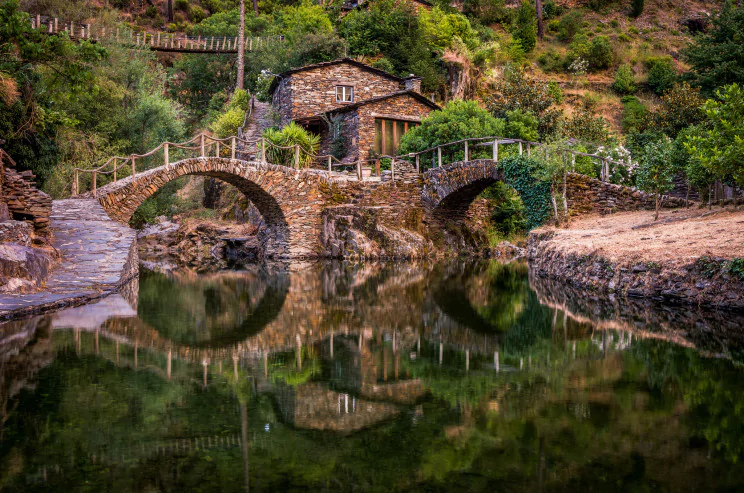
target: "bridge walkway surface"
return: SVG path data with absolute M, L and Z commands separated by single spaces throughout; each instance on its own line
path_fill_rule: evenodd
M 25 314 L 36 313 L 81 303 L 100 298 L 114 292 L 137 274 L 136 231 L 110 219 L 96 199 L 68 199 L 53 201 L 50 226 L 53 236 L 53 245 L 61 255 L 61 261 L 51 271 L 41 292 L 26 294 L 0 294 L 0 319 L 21 316 Z

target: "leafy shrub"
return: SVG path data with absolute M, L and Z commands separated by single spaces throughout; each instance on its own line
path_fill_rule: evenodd
M 543 70 L 547 72 L 557 72 L 562 71 L 564 67 L 562 58 L 560 54 L 555 51 L 551 50 L 547 52 L 542 54 L 538 58 L 538 62 Z
M 656 112 L 648 115 L 647 126 L 661 132 L 673 138 L 683 129 L 701 122 L 705 119 L 705 112 L 703 108 L 705 101 L 700 94 L 700 89 L 691 87 L 686 81 L 675 85 L 661 96 L 661 104 Z
M 565 136 L 586 142 L 599 145 L 608 141 L 610 136 L 609 131 L 609 125 L 605 119 L 600 116 L 595 116 L 590 110 L 583 109 L 574 113 L 566 122 L 564 128 Z
M 628 29 L 628 33 L 635 35 L 637 35 L 639 34 L 639 30 L 634 26 L 630 26 Z
M 210 128 L 215 135 L 220 138 L 225 138 L 230 136 L 237 135 L 238 128 L 242 125 L 245 117 L 245 112 L 239 108 L 233 108 L 228 110 L 217 118 L 212 124 Z
M 538 120 L 536 116 L 530 112 L 520 109 L 517 109 L 506 112 L 506 122 L 505 137 L 516 138 L 531 141 L 538 141 Z
M 524 232 L 527 228 L 527 220 L 525 216 L 525 206 L 519 194 L 512 188 L 502 182 L 498 182 L 493 185 L 484 191 L 483 196 L 491 202 L 493 208 L 490 220 L 498 232 L 505 237 Z
M 616 73 L 613 85 L 613 89 L 620 94 L 631 94 L 635 93 L 637 88 L 632 69 L 629 64 L 623 64 L 618 69 Z
M 742 281 L 744 281 L 744 258 L 735 258 L 727 262 L 726 268 L 728 273 Z
M 318 152 L 320 143 L 320 137 L 307 131 L 307 130 L 294 122 L 291 122 L 280 130 L 271 128 L 264 131 L 263 136 L 269 142 L 274 145 L 267 145 L 266 148 L 268 162 L 294 167 L 295 159 L 295 151 L 294 146 L 299 145 L 301 150 L 300 155 L 300 167 L 305 167 L 310 165 Z M 285 147 L 287 149 L 282 149 L 273 146 Z
M 395 69 L 392 63 L 389 59 L 383 57 L 370 64 L 374 67 L 389 73 L 394 73 Z
M 565 10 L 563 6 L 559 5 L 553 0 L 546 0 L 542 6 L 543 15 L 544 19 L 548 20 L 557 18 L 563 14 Z
M 560 21 L 556 19 L 551 19 L 547 24 L 547 31 L 550 33 L 557 33 L 559 28 L 560 22 Z
M 634 96 L 626 96 L 622 98 L 623 110 L 621 124 L 623 131 L 627 134 L 638 133 L 643 127 L 647 110 L 645 106 Z
M 189 0 L 175 0 L 174 6 L 176 11 L 177 10 L 178 10 L 188 14 L 190 10 L 190 5 Z
M 620 33 L 622 34 L 618 35 L 618 41 L 624 43 L 628 43 L 632 41 L 632 38 L 626 34 L 624 33 Z
M 514 22 L 512 33 L 513 38 L 519 40 L 523 49 L 528 53 L 534 49 L 537 41 L 537 19 L 534 5 L 531 1 L 524 0 L 517 11 Z
M 614 55 L 608 36 L 599 36 L 590 41 L 587 36 L 582 34 L 576 36 L 570 46 L 570 51 L 566 60 L 567 66 L 580 58 L 587 61 L 589 70 L 597 70 L 607 68 L 613 63 Z
M 635 18 L 640 16 L 643 12 L 644 8 L 644 0 L 632 0 L 631 3 L 631 13 L 630 11 L 631 16 Z
M 574 36 L 581 30 L 583 19 L 581 12 L 574 10 L 561 18 L 558 25 L 557 34 L 558 39 L 565 42 L 569 42 L 573 40 Z
M 619 23 L 617 19 L 612 19 L 610 22 L 610 26 L 613 28 L 617 28 L 619 27 Z
M 189 14 L 190 19 L 195 23 L 198 23 L 207 18 L 207 14 L 203 8 L 197 5 L 191 7 Z
M 651 57 L 646 60 L 645 64 L 648 69 L 648 87 L 654 92 L 659 95 L 663 94 L 677 82 L 678 78 L 674 65 L 674 61 L 670 56 L 664 57 Z
M 152 5 L 145 10 L 145 14 L 144 15 L 149 18 L 154 19 L 158 18 L 160 15 L 160 11 L 156 6 Z

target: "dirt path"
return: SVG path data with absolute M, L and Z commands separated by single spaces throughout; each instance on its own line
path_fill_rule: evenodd
M 589 216 L 573 220 L 568 229 L 542 228 L 554 232 L 554 236 L 548 241 L 558 250 L 582 255 L 596 253 L 614 262 L 624 262 L 637 260 L 688 264 L 693 260 L 704 255 L 729 259 L 736 257 L 744 257 L 744 211 L 735 212 L 730 208 L 726 210 L 715 209 L 711 212 L 706 209 L 697 209 L 662 211 L 658 222 L 653 222 L 653 213 L 647 211 L 620 213 L 604 216 Z

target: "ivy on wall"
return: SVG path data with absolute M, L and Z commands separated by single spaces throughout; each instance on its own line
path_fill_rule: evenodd
M 545 223 L 551 215 L 551 203 L 550 199 L 551 189 L 549 182 L 537 180 L 534 176 L 534 170 L 541 165 L 537 160 L 523 156 L 518 155 L 505 158 L 498 163 L 504 171 L 504 178 L 506 183 L 518 192 L 524 204 L 528 229 L 533 229 Z

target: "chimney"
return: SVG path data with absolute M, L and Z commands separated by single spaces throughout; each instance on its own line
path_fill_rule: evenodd
M 411 74 L 405 78 L 405 90 L 409 91 L 413 91 L 421 94 L 421 82 L 422 78 L 418 77 L 413 74 Z

